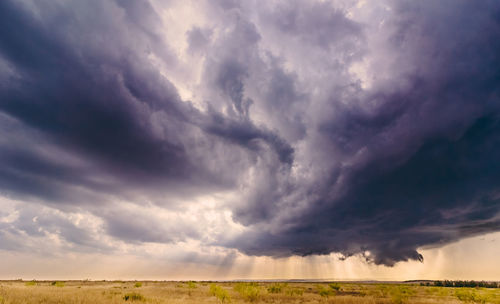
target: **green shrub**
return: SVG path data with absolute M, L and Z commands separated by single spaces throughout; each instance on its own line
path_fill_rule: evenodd
M 36 286 L 37 285 L 36 281 L 32 280 L 34 281 L 31 281 L 25 282 L 25 285 L 28 286 Z
M 197 288 L 196 284 L 192 281 L 188 281 L 187 283 L 188 291 L 189 296 L 191 296 L 191 291 L 196 288 Z
M 230 302 L 230 298 L 229 294 L 226 290 L 221 287 L 216 285 L 217 284 L 211 284 L 210 287 L 210 295 L 214 296 L 217 298 L 220 303 L 226 303 Z
M 287 284 L 279 283 L 275 283 L 268 286 L 267 291 L 270 293 L 280 293 L 286 288 Z
M 238 283 L 234 286 L 234 290 L 238 292 L 241 296 L 244 299 L 248 301 L 253 302 L 259 299 L 260 295 L 260 289 L 257 283 L 253 282 L 251 283 Z
M 334 296 L 336 293 L 336 291 L 330 288 L 327 288 L 323 285 L 317 285 L 316 287 L 319 295 L 322 297 L 328 298 L 330 296 Z
M 332 290 L 339 291 L 340 291 L 341 287 L 338 283 L 330 283 L 329 286 Z
M 134 287 L 138 288 L 142 287 L 142 282 L 136 282 L 134 285 Z
M 132 292 L 134 293 L 128 293 L 123 296 L 123 299 L 126 301 L 145 301 L 145 297 L 142 295 L 138 293 Z
M 215 284 L 211 284 L 210 287 L 209 291 L 210 295 L 215 296 L 219 287 L 220 286 L 218 286 Z
M 61 281 L 55 281 L 50 284 L 53 286 L 60 287 L 64 287 L 65 285 L 65 283 Z

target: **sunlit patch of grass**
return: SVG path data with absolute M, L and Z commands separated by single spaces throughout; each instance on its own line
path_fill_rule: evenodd
M 34 281 L 31 281 L 25 282 L 25 286 L 36 286 L 37 284 L 37 282 L 33 280 Z
M 373 294 L 375 294 L 380 297 L 387 297 L 389 293 L 390 287 L 386 285 L 377 285 L 377 287 Z
M 485 302 L 475 291 L 467 289 L 459 289 L 455 290 L 455 295 L 460 301 L 464 302 L 479 303 L 483 303 Z
M 321 297 L 328 298 L 331 296 L 335 296 L 336 294 L 336 290 L 329 287 L 325 287 L 324 285 L 316 285 L 316 288 L 318 293 Z
M 416 293 L 413 289 L 407 286 L 393 286 L 395 287 L 389 289 L 389 292 L 392 303 L 397 304 L 402 304 L 407 302 L 409 298 L 415 295 Z
M 220 303 L 229 303 L 231 300 L 228 291 L 219 286 L 215 284 L 211 284 L 210 287 L 210 295 L 215 296 Z
M 304 290 L 300 288 L 287 288 L 285 292 L 285 294 L 291 297 L 302 297 L 304 292 Z
M 251 283 L 238 283 L 234 286 L 234 290 L 238 292 L 242 298 L 248 301 L 253 302 L 259 299 L 261 292 L 260 288 L 257 283 L 253 282 Z
M 61 281 L 55 281 L 50 284 L 53 286 L 59 287 L 63 287 L 65 286 L 65 282 Z
M 472 288 L 460 288 L 456 289 L 454 294 L 456 298 L 465 303 L 477 303 L 481 304 L 490 303 L 496 304 L 500 303 L 500 292 L 496 289 Z
M 427 294 L 432 295 L 439 297 L 445 297 L 449 296 L 449 289 L 442 287 L 426 287 L 425 290 Z

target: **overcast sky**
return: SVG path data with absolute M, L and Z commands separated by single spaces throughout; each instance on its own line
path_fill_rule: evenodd
M 158 279 L 291 278 L 389 279 L 500 279 L 500 24 L 500 2 L 492 0 L 357 1 L 157 0 L 73 0 L 0 0 L 0 268 L 0 278 L 151 278 Z

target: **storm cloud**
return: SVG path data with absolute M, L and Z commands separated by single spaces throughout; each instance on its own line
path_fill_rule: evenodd
M 500 20 L 500 5 L 495 1 L 383 1 L 375 4 L 358 1 L 201 1 L 197 2 L 117 1 L 0 1 L 0 194 L 16 202 L 0 223 L 3 250 L 23 250 L 15 235 L 36 238 L 56 233 L 68 246 L 68 250 L 112 252 L 116 242 L 174 244 L 191 241 L 236 250 L 249 255 L 280 257 L 338 253 L 346 257 L 360 254 L 369 262 L 391 266 L 400 261 L 424 260 L 418 249 L 442 245 L 472 236 L 500 230 Z M 190 12 L 185 19 L 166 12 Z

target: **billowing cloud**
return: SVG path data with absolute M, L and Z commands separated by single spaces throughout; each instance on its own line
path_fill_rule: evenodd
M 0 213 L 1 249 L 22 251 L 42 247 L 41 240 L 56 238 L 64 250 L 111 252 L 135 245 L 195 243 L 199 246 L 226 247 L 230 258 L 235 248 L 244 254 L 275 257 L 339 253 L 346 257 L 358 254 L 375 264 L 393 265 L 398 261 L 423 260 L 418 248 L 442 245 L 471 236 L 500 230 L 500 91 L 500 41 L 500 5 L 493 1 L 474 3 L 470 1 L 389 1 L 374 3 L 343 1 L 249 1 L 116 1 L 104 2 L 1 1 L 0 10 L 0 194 L 13 201 L 6 214 Z M 22 236 L 34 240 L 24 245 L 15 240 Z

